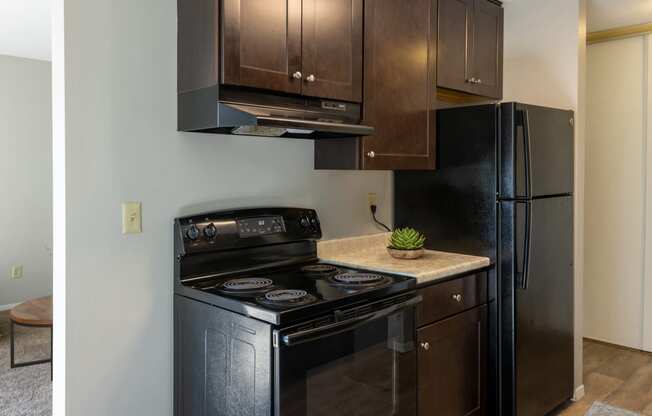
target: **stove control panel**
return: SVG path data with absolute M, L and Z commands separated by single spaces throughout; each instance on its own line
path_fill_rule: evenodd
M 194 253 L 226 250 L 230 249 L 262 246 L 266 245 L 305 240 L 315 240 L 321 238 L 321 231 L 320 224 L 316 211 L 311 209 L 291 208 L 257 208 L 200 214 L 176 219 L 175 224 L 177 251 L 179 255 Z
M 270 217 L 249 218 L 237 220 L 238 229 L 240 238 L 247 238 L 269 234 L 282 233 L 286 231 L 285 224 L 282 216 L 276 216 Z

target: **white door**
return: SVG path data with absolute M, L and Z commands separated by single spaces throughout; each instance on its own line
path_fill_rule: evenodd
M 643 324 L 645 224 L 645 193 L 646 138 L 644 115 L 646 105 L 645 76 L 646 38 L 638 37 L 590 45 L 587 54 L 587 110 L 585 224 L 584 336 L 638 349 L 643 349 Z

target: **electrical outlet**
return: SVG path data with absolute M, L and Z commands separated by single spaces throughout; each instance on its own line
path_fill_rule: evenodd
M 122 202 L 122 233 L 127 234 L 142 233 L 142 221 L 141 202 Z
M 368 196 L 368 204 L 369 206 L 373 205 L 377 205 L 377 194 L 375 193 L 368 193 L 367 198 Z
M 11 269 L 11 279 L 17 280 L 15 279 L 21 279 L 23 276 L 23 266 L 21 265 L 13 265 Z

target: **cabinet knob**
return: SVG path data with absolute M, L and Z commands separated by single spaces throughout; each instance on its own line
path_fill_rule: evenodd
M 316 78 L 315 75 L 311 74 L 306 78 L 307 83 L 308 82 L 315 82 Z
M 375 152 L 373 151 L 369 151 L 366 155 L 370 158 L 374 158 L 375 156 Z
M 452 299 L 459 303 L 461 303 L 463 299 L 462 295 L 460 294 L 453 294 L 452 297 Z
M 293 73 L 292 76 L 295 79 L 302 79 L 302 73 L 299 71 L 297 71 Z
M 421 342 L 420 345 L 422 349 L 426 350 L 426 351 L 430 349 L 430 344 L 427 342 Z

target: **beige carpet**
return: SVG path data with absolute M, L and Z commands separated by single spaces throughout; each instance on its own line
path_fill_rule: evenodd
M 51 416 L 51 407 L 52 394 L 50 376 L 50 363 L 33 366 L 10 369 L 9 328 L 8 312 L 0 312 L 0 416 Z M 49 358 L 50 350 L 50 330 L 46 328 L 26 328 L 17 326 L 15 331 L 16 337 L 16 362 L 31 360 Z

